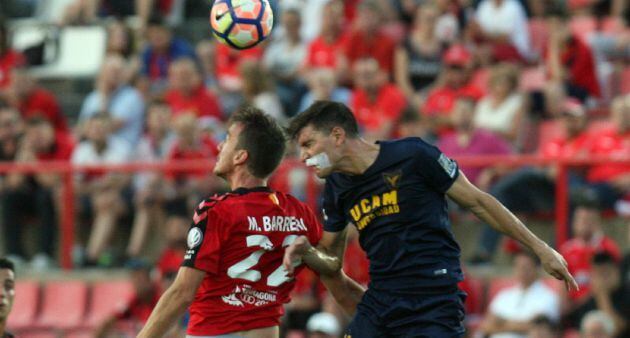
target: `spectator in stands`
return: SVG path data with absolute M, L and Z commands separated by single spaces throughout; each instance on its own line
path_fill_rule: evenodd
M 286 121 L 286 116 L 278 95 L 273 89 L 273 85 L 271 77 L 268 71 L 266 71 L 260 62 L 252 61 L 248 61 L 241 64 L 240 72 L 243 83 L 242 91 L 245 99 L 245 103 L 253 106 L 262 110 L 266 113 L 274 118 L 282 124 Z
M 40 173 L 33 175 L 27 175 L 19 173 L 11 173 L 6 176 L 2 198 L 2 215 L 8 255 L 16 256 L 16 261 L 21 261 L 26 255 L 24 248 L 25 239 L 31 237 L 27 236 L 26 221 L 34 216 L 37 242 L 36 252 L 31 262 L 32 267 L 36 269 L 45 269 L 52 265 L 54 254 L 54 247 L 57 230 L 57 216 L 55 198 L 59 188 L 59 175 L 52 173 Z M 35 163 L 41 161 L 69 161 L 74 147 L 74 142 L 68 134 L 56 133 L 50 121 L 41 117 L 35 117 L 27 122 L 24 134 L 19 143 L 14 161 L 21 163 Z
M 5 338 L 15 338 L 10 332 L 6 331 L 6 325 L 8 317 L 10 314 L 14 302 L 15 294 L 15 268 L 13 263 L 8 259 L 0 257 L 0 324 L 0 337 Z
M 402 113 L 397 123 L 397 130 L 395 134 L 397 138 L 416 137 L 422 137 L 426 142 L 434 143 L 435 140 L 433 135 L 429 135 L 426 130 L 425 125 L 421 119 L 421 116 L 416 112 L 418 111 L 409 105 Z
M 493 68 L 488 81 L 489 93 L 481 99 L 477 106 L 474 123 L 477 127 L 492 131 L 500 135 L 513 144 L 517 144 L 518 136 L 522 134 L 525 118 L 524 98 L 518 91 L 519 75 L 518 71 L 514 66 L 507 64 L 501 64 Z
M 440 138 L 437 145 L 444 153 L 450 157 L 456 157 L 462 155 L 506 155 L 512 152 L 509 144 L 499 136 L 491 132 L 477 128 L 473 122 L 475 118 L 475 103 L 472 99 L 466 98 L 458 98 L 455 104 L 452 115 L 452 121 L 455 132 Z M 481 167 L 477 166 L 472 167 L 462 166 L 460 168 L 466 175 L 468 179 L 483 190 L 488 190 L 492 182 L 498 177 L 502 170 L 492 166 Z
M 530 329 L 529 327 L 527 338 L 555 338 L 559 336 L 559 331 L 557 323 L 552 320 L 544 315 L 539 315 L 534 318 L 530 323 Z
M 475 30 L 474 34 L 481 44 L 478 48 L 480 50 L 488 49 L 485 54 L 498 61 L 517 61 L 528 59 L 531 53 L 530 48 L 529 33 L 526 13 L 521 2 L 514 0 L 482 0 L 475 13 L 475 20 L 470 27 Z
M 343 103 L 347 105 L 350 99 L 351 91 L 338 85 L 337 79 L 333 70 L 329 68 L 315 68 L 310 70 L 306 77 L 309 90 L 303 97 L 300 105 L 299 112 L 306 110 L 312 103 L 318 100 L 330 100 Z
M 193 48 L 184 40 L 173 36 L 171 29 L 166 24 L 161 17 L 156 15 L 151 17 L 148 22 L 146 33 L 147 45 L 142 53 L 142 63 L 141 74 L 149 81 L 151 93 L 161 93 L 166 86 L 166 81 L 170 64 L 171 63 L 181 57 L 195 58 L 195 53 Z
M 440 42 L 447 45 L 450 45 L 456 42 L 460 37 L 460 33 L 461 29 L 458 17 L 463 14 L 461 6 L 459 5 L 457 1 L 449 0 L 437 0 L 435 3 L 439 9 L 440 13 L 436 23 L 436 34 Z
M 435 33 L 435 26 L 439 13 L 438 8 L 431 3 L 427 2 L 420 5 L 416 11 L 413 27 L 411 31 L 400 46 L 396 50 L 394 68 L 394 78 L 397 85 L 405 94 L 408 100 L 418 107 L 421 103 L 421 92 L 434 83 L 440 73 L 442 65 L 442 46 Z
M 19 142 L 23 132 L 23 121 L 18 111 L 9 107 L 0 107 L 0 161 L 14 161 L 19 146 Z
M 530 321 L 539 315 L 544 315 L 554 321 L 558 321 L 560 312 L 558 297 L 540 278 L 540 260 L 532 253 L 523 251 L 516 254 L 513 262 L 514 276 L 517 281 L 517 285 L 502 290 L 491 300 L 488 313 L 480 326 L 480 331 L 492 337 L 525 337 L 531 326 Z
M 358 6 L 357 16 L 355 20 L 353 29 L 349 34 L 348 38 L 345 43 L 345 55 L 349 62 L 350 68 L 353 69 L 355 62 L 361 59 L 370 58 L 377 60 L 381 68 L 389 78 L 393 71 L 393 62 L 395 46 L 395 41 L 382 31 L 383 25 L 381 6 L 377 0 L 362 0 Z
M 613 319 L 606 313 L 602 311 L 597 310 L 593 310 L 585 315 L 580 325 L 581 337 L 584 338 L 614 338 L 615 328 L 615 323 Z
M 502 177 L 497 183 L 492 186 L 490 193 L 511 210 L 517 212 L 537 212 L 553 210 L 555 199 L 555 181 L 556 171 L 554 167 L 549 167 L 544 169 L 525 167 Z M 564 158 L 583 158 L 588 156 L 590 151 L 592 138 L 586 131 L 586 114 L 584 108 L 573 99 L 565 101 L 563 113 L 557 118 L 561 121 L 565 136 L 550 141 L 545 144 L 539 145 L 538 153 L 543 157 L 551 159 Z M 475 253 L 469 264 L 479 264 L 488 263 L 492 257 L 501 238 L 500 234 L 485 225 L 482 231 L 482 236 Z M 570 188 L 583 187 L 583 180 L 577 173 L 572 173 L 569 180 Z
M 314 39 L 309 45 L 305 62 L 305 67 L 306 72 L 314 68 L 328 68 L 333 69 L 338 76 L 337 81 L 344 81 L 347 69 L 347 60 L 342 52 L 344 46 L 348 37 L 345 33 L 344 16 L 344 2 L 340 0 L 331 0 L 326 3 L 323 9 L 321 17 L 321 30 L 319 36 Z
M 185 114 L 191 114 L 199 119 L 199 122 L 205 125 L 209 123 L 215 123 L 223 120 L 224 116 L 218 100 L 216 96 L 204 86 L 199 69 L 193 59 L 187 58 L 181 58 L 171 63 L 169 68 L 168 89 L 165 95 L 165 101 L 169 104 L 174 116 Z
M 387 75 L 376 59 L 370 58 L 364 58 L 356 61 L 353 68 L 354 78 L 354 88 L 350 101 L 350 106 L 364 135 L 367 139 L 378 140 L 391 138 L 395 129 L 396 122 L 407 105 L 406 99 L 403 93 L 395 84 L 389 83 Z
M 337 319 L 334 315 L 325 312 L 317 313 L 310 317 L 307 323 L 307 338 L 333 338 L 338 337 L 341 332 L 341 329 Z
M 609 316 L 613 323 L 614 333 L 609 332 L 610 336 L 621 338 L 630 336 L 630 330 L 629 326 L 630 320 L 630 291 L 627 286 L 621 283 L 620 269 L 615 257 L 605 252 L 594 254 L 592 261 L 591 292 L 592 295 L 585 303 L 573 310 L 567 315 L 566 322 L 569 327 L 577 328 L 583 323 L 587 317 L 588 313 L 594 310 L 598 310 Z M 584 331 L 585 326 L 581 325 Z
M 136 45 L 133 31 L 124 21 L 117 19 L 107 25 L 106 55 L 118 55 L 126 61 L 125 82 L 129 84 L 133 82 L 137 76 L 140 70 L 140 60 L 136 53 Z
M 203 76 L 203 81 L 202 81 L 207 89 L 217 93 L 219 92 L 218 81 L 216 72 L 217 68 L 217 48 L 216 43 L 212 40 L 201 40 L 196 47 L 196 54 L 200 64 Z M 218 99 L 221 99 L 220 94 Z
M 546 64 L 550 80 L 564 85 L 569 96 L 575 97 L 584 102 L 588 96 L 596 98 L 600 97 L 601 92 L 596 74 L 596 68 L 593 52 L 587 44 L 570 31 L 569 19 L 566 13 L 560 10 L 554 10 L 549 13 L 547 22 L 548 22 L 550 34 L 548 44 L 546 56 Z
M 567 262 L 569 271 L 574 277 L 579 286 L 579 290 L 570 292 L 569 296 L 574 305 L 580 304 L 587 299 L 590 293 L 591 285 L 591 260 L 596 253 L 606 252 L 612 256 L 618 261 L 621 257 L 620 249 L 613 239 L 605 235 L 601 227 L 601 215 L 600 204 L 595 193 L 589 190 L 584 190 L 574 202 L 573 223 L 572 231 L 573 229 L 574 238 L 564 243 L 559 251 L 563 256 Z
M 468 49 L 462 45 L 454 45 L 445 52 L 442 59 L 445 66 L 442 71 L 441 78 L 434 88 L 430 91 L 426 100 L 421 108 L 421 114 L 425 117 L 430 131 L 440 135 L 449 130 L 451 123 L 450 114 L 455 102 L 457 98 L 464 97 L 469 97 L 478 100 L 483 96 L 482 90 L 473 84 L 470 80 L 470 73 L 472 65 L 472 56 Z
M 138 142 L 142 133 L 143 126 L 145 105 L 144 100 L 140 93 L 134 88 L 126 84 L 125 73 L 125 61 L 121 56 L 115 55 L 106 57 L 104 61 L 100 72 L 95 81 L 95 88 L 84 100 L 79 117 L 79 121 L 82 125 L 92 116 L 105 111 L 109 113 L 112 120 L 111 127 L 115 136 L 127 142 L 134 147 Z
M 128 193 L 123 194 L 128 187 L 129 179 L 126 174 L 114 173 L 87 172 L 78 176 L 77 190 L 80 197 L 84 215 L 93 216 L 93 220 L 84 264 L 88 266 L 95 265 L 111 239 L 118 221 L 126 212 L 130 203 Z M 124 140 L 114 135 L 111 118 L 105 113 L 100 113 L 91 116 L 85 123 L 85 140 L 79 143 L 72 155 L 72 163 L 76 165 L 98 165 L 119 164 L 131 161 L 132 147 Z
M 627 95 L 618 97 L 612 101 L 610 120 L 611 129 L 605 130 L 594 137 L 591 155 L 599 156 L 622 157 L 630 153 L 630 94 Z M 588 170 L 587 177 L 588 186 L 596 192 L 604 208 L 613 208 L 616 202 L 625 194 L 630 193 L 630 164 L 622 164 L 605 163 L 593 166 Z
M 44 89 L 37 84 L 35 79 L 29 74 L 26 68 L 21 67 L 19 68 L 14 68 L 11 76 L 12 80 L 10 85 L 5 92 L 5 99 L 8 104 L 21 112 L 22 116 L 25 120 L 35 116 L 42 116 L 50 120 L 55 127 L 56 131 L 68 131 L 66 119 L 62 112 L 55 96 L 50 92 Z
M 144 325 L 158 301 L 161 293 L 151 277 L 151 266 L 146 262 L 139 260 L 135 260 L 128 263 L 126 266 L 130 271 L 130 278 L 134 288 L 135 294 L 128 304 L 122 309 L 112 316 L 106 319 L 95 331 L 95 336 L 99 338 L 104 338 L 115 332 L 115 324 L 120 321 L 127 321 L 140 326 Z
M 299 72 L 306 54 L 306 44 L 300 35 L 301 17 L 298 8 L 290 8 L 283 11 L 281 18 L 283 30 L 283 34 L 272 39 L 266 50 L 263 62 L 265 66 L 274 78 L 276 83 L 276 90 L 286 112 L 288 116 L 292 116 L 296 114 L 300 100 L 305 90 L 305 86 L 302 80 L 299 76 Z
M 11 48 L 10 43 L 8 27 L 6 20 L 0 16 L 0 102 L 5 94 L 5 91 L 11 82 L 11 73 L 12 69 L 26 64 L 26 58 L 19 52 Z
M 189 224 L 190 212 L 202 198 L 212 191 L 217 191 L 218 179 L 210 174 L 208 170 L 169 171 L 165 173 L 164 191 L 168 193 L 166 200 L 166 226 L 185 227 Z M 174 143 L 166 157 L 166 161 L 191 160 L 210 161 L 216 158 L 217 152 L 217 144 L 211 139 L 204 135 L 195 117 L 189 114 L 184 114 L 174 118 L 172 123 L 176 137 Z
M 134 218 L 130 240 L 127 249 L 127 256 L 131 258 L 138 258 L 145 244 L 150 228 L 160 229 L 163 224 L 164 214 L 163 209 L 165 198 L 163 194 L 164 190 L 163 174 L 156 172 L 144 172 L 136 175 L 134 182 L 135 193 L 134 200 L 135 209 Z M 147 113 L 147 122 L 146 131 L 135 150 L 134 159 L 139 162 L 148 163 L 164 161 L 174 145 L 176 137 L 170 126 L 172 113 L 170 108 L 164 101 L 156 100 L 149 105 Z

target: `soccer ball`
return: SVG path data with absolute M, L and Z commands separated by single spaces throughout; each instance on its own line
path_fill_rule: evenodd
M 268 0 L 216 0 L 212 7 L 210 15 L 210 24 L 214 35 L 219 41 L 237 49 L 246 49 L 254 46 L 261 42 L 270 34 L 273 24 L 273 13 Z

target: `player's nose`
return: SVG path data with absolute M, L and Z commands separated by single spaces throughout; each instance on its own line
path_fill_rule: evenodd
M 304 163 L 305 163 L 308 158 L 310 157 L 308 153 L 306 151 L 302 150 L 300 150 L 300 161 Z
M 225 142 L 223 141 L 221 142 L 217 145 L 217 150 L 220 152 L 221 151 L 223 147 Z

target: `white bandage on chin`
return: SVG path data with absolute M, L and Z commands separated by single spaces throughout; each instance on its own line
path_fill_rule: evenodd
M 311 157 L 306 160 L 306 165 L 310 167 L 315 167 L 319 169 L 323 169 L 331 167 L 331 163 L 329 158 L 325 152 L 322 152 L 318 154 Z

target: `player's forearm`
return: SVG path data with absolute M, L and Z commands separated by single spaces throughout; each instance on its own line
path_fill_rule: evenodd
M 334 275 L 340 272 L 342 268 L 342 260 L 338 256 L 328 253 L 324 248 L 318 247 L 310 247 L 304 255 L 303 260 L 310 268 L 318 273 L 323 276 L 330 276 Z
M 516 216 L 493 197 L 487 193 L 483 193 L 479 198 L 477 203 L 469 209 L 479 218 L 487 223 L 496 230 L 518 241 L 523 244 L 531 250 L 536 253 L 547 246 L 547 245 L 530 231 Z
M 356 307 L 361 300 L 365 291 L 365 288 L 350 278 L 342 270 L 335 274 L 328 276 L 321 276 L 321 281 L 329 291 L 335 300 L 348 316 L 352 317 L 356 311 Z
M 162 296 L 154 309 L 145 326 L 136 338 L 151 338 L 162 337 L 164 333 L 168 331 L 177 320 L 182 317 L 188 307 L 193 300 L 193 297 L 188 290 L 182 290 L 175 288 L 169 288 Z

